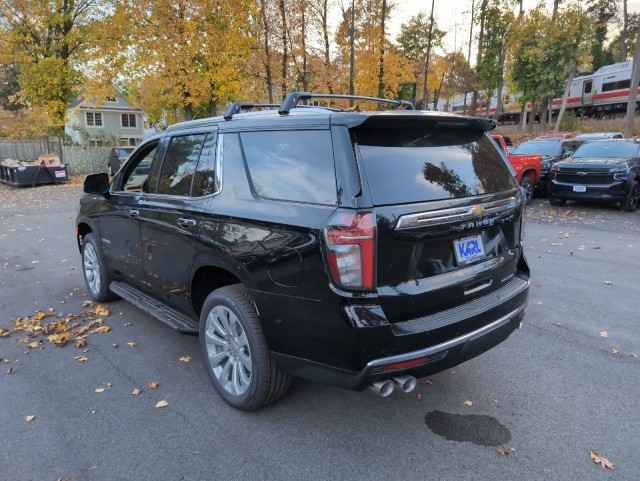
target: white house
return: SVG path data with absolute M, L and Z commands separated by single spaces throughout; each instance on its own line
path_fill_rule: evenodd
M 122 146 L 136 146 L 144 137 L 144 112 L 140 109 L 133 108 L 123 95 L 121 90 L 114 86 L 115 96 L 106 98 L 98 108 L 88 100 L 76 99 L 68 111 L 67 121 L 65 127 L 65 132 L 75 143 L 83 143 L 95 146 L 104 145 L 114 140 Z

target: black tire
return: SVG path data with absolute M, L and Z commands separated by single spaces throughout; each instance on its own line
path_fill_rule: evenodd
M 110 291 L 109 286 L 111 280 L 99 247 L 94 235 L 91 233 L 84 235 L 82 243 L 82 266 L 83 274 L 88 292 L 93 299 L 98 302 L 105 302 L 116 299 L 118 297 Z
M 200 317 L 200 346 L 206 370 L 217 392 L 231 406 L 244 411 L 254 410 L 276 401 L 285 394 L 290 385 L 291 377 L 280 371 L 271 357 L 253 301 L 247 289 L 241 283 L 217 289 L 206 298 Z
M 560 207 L 565 206 L 567 201 L 564 199 L 555 198 L 550 195 L 552 194 L 549 194 L 549 204 L 553 206 Z
M 635 211 L 638 207 L 640 194 L 640 189 L 637 181 L 633 181 L 630 189 L 625 199 L 621 204 L 621 208 L 627 212 L 631 212 Z
M 527 206 L 532 202 L 534 194 L 534 185 L 530 178 L 526 176 L 523 176 L 520 182 L 520 186 L 523 188 L 525 195 L 525 202 Z

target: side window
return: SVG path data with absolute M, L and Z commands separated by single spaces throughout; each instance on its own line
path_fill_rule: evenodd
M 297 131 L 277 131 L 241 133 L 241 139 L 252 184 L 255 191 L 259 196 L 272 199 L 331 205 L 337 204 L 337 195 L 331 134 L 329 130 Z
M 192 193 L 194 197 L 213 194 L 219 190 L 219 173 L 216 172 L 216 135 L 210 132 L 205 140 L 197 167 L 193 184 Z
M 148 184 L 147 182 L 152 162 L 158 145 L 158 141 L 153 141 L 143 146 L 128 160 L 124 169 L 122 178 L 119 184 L 123 191 L 139 192 L 148 190 Z
M 590 94 L 592 91 L 592 82 L 591 80 L 584 82 L 584 94 Z
M 176 136 L 172 138 L 168 147 L 159 180 L 158 193 L 168 195 L 190 196 L 191 186 L 196 170 L 197 163 L 202 149 L 206 134 L 197 134 L 195 135 Z

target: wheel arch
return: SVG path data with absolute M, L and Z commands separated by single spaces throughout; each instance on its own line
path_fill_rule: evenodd
M 78 245 L 79 251 L 82 252 L 82 246 L 83 238 L 88 234 L 93 232 L 92 228 L 87 222 L 81 221 L 77 224 L 76 231 L 76 238 Z
M 203 265 L 195 269 L 191 278 L 190 291 L 191 304 L 195 312 L 199 318 L 204 303 L 208 295 L 215 290 L 226 286 L 240 283 L 246 285 L 237 271 L 235 272 L 227 266 L 213 265 Z
M 521 179 L 525 177 L 528 177 L 533 183 L 535 186 L 538 182 L 538 177 L 536 173 L 536 170 L 532 168 L 528 168 L 523 171 L 521 175 Z

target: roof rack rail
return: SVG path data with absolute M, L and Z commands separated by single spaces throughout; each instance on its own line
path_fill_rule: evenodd
M 234 115 L 240 113 L 245 110 L 248 110 L 256 108 L 276 108 L 281 106 L 278 104 L 260 104 L 248 102 L 233 102 L 228 108 L 225 112 L 223 117 L 226 121 L 231 120 Z
M 285 98 L 278 111 L 282 115 L 286 115 L 290 113 L 291 109 L 296 108 L 298 102 L 313 99 L 343 99 L 368 101 L 391 104 L 409 110 L 415 110 L 415 108 L 411 102 L 385 99 L 380 98 L 359 96 L 331 94 L 315 94 L 308 92 L 290 92 Z

